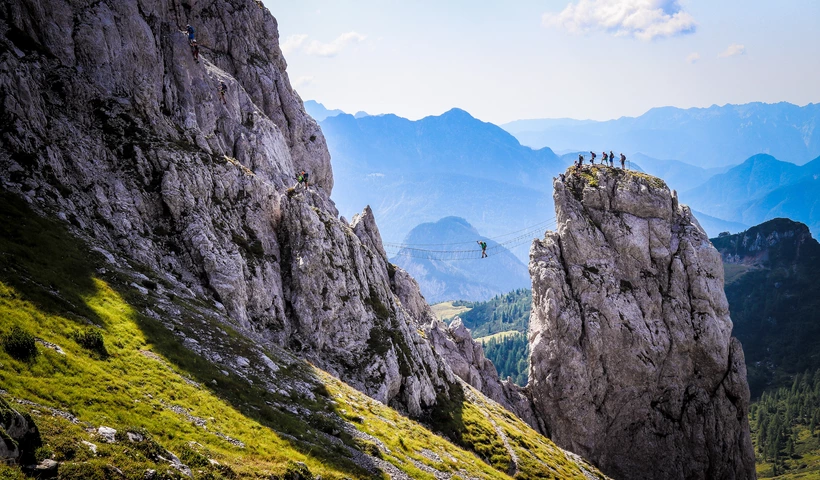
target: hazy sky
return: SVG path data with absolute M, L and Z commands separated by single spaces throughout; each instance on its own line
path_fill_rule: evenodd
M 483 120 L 498 123 L 525 118 L 590 118 L 599 120 L 638 115 L 655 106 L 704 107 L 714 104 L 787 101 L 801 105 L 820 102 L 820 0 L 263 0 L 277 19 L 290 79 L 304 100 L 312 99 L 349 112 L 394 113 L 412 119 L 438 114 L 457 106 Z

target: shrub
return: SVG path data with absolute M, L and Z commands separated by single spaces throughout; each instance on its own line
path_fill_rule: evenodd
M 14 326 L 9 334 L 3 337 L 2 341 L 4 350 L 12 357 L 22 361 L 26 361 L 32 359 L 37 356 L 38 352 L 34 336 L 20 328 L 19 326 Z
M 71 335 L 77 343 L 82 347 L 88 350 L 95 352 L 104 357 L 108 357 L 108 353 L 104 343 L 104 338 L 101 332 L 96 329 L 92 328 L 82 332 L 75 332 Z
M 314 477 L 306 465 L 301 462 L 295 462 L 289 461 L 284 474 L 277 476 L 273 476 L 278 480 L 313 480 Z

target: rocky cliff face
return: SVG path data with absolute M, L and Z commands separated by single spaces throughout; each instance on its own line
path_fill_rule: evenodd
M 612 477 L 627 479 L 755 478 L 754 459 L 747 418 L 749 395 L 741 343 L 731 337 L 732 325 L 724 292 L 721 259 L 690 212 L 658 178 L 616 169 L 595 167 L 568 174 L 554 182 L 558 229 L 532 244 L 530 270 L 533 281 L 533 307 L 529 334 L 531 347 L 530 388 L 536 410 L 556 443 L 591 459 Z
M 786 264 L 793 264 L 801 260 L 802 255 L 812 256 L 816 250 L 816 242 L 812 237 L 808 227 L 804 224 L 783 218 L 777 218 L 734 235 L 724 235 L 712 240 L 713 245 L 717 248 L 721 255 L 724 263 L 751 266 L 760 266 L 767 265 L 773 262 L 781 265 Z
M 238 326 L 274 343 L 290 347 L 377 399 L 417 415 L 434 404 L 438 393 L 446 393 L 455 378 L 416 331 L 423 298 L 387 261 L 371 211 L 367 210 L 350 225 L 342 221 L 329 197 L 334 181 L 323 134 L 291 87 L 279 46 L 276 20 L 260 3 L 249 0 L 190 1 L 186 0 L 106 0 L 91 2 L 75 0 L 10 0 L 0 5 L 0 181 L 5 189 L 20 194 L 35 207 L 65 220 L 101 249 L 124 255 L 132 266 L 156 273 L 175 289 L 189 291 L 223 309 Z M 194 60 L 183 27 L 192 24 L 202 51 L 199 64 Z M 302 168 L 310 172 L 311 188 L 289 189 Z M 228 86 L 223 101 L 217 89 L 222 81 Z M 401 291 L 408 309 L 396 294 Z
M 449 326 L 438 320 L 433 320 L 424 330 L 427 337 L 436 353 L 444 360 L 456 376 L 515 414 L 537 431 L 543 433 L 546 429 L 534 410 L 531 399 L 527 391 L 508 380 L 501 380 L 493 363 L 486 358 L 481 344 L 473 339 L 470 332 L 464 325 L 458 316 Z

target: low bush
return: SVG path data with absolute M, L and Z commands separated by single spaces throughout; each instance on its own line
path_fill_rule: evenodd
M 26 361 L 32 359 L 37 356 L 38 352 L 36 345 L 35 337 L 18 326 L 14 326 L 9 334 L 5 335 L 2 340 L 4 350 L 12 357 L 22 361 Z
M 82 347 L 88 350 L 95 352 L 104 357 L 109 356 L 104 342 L 104 338 L 101 332 L 96 329 L 92 328 L 85 331 L 79 331 L 72 334 L 73 339 Z

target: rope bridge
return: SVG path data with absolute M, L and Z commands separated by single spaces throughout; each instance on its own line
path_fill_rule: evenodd
M 431 260 L 468 260 L 481 258 L 481 248 L 473 241 L 432 244 L 410 244 L 385 242 L 383 245 L 389 256 L 398 256 Z M 531 242 L 533 238 L 541 236 L 546 229 L 553 228 L 557 221 L 553 218 L 526 228 L 488 239 L 497 242 L 493 245 L 486 248 L 487 257 L 500 254 L 517 246 Z M 475 245 L 469 249 L 467 245 Z

